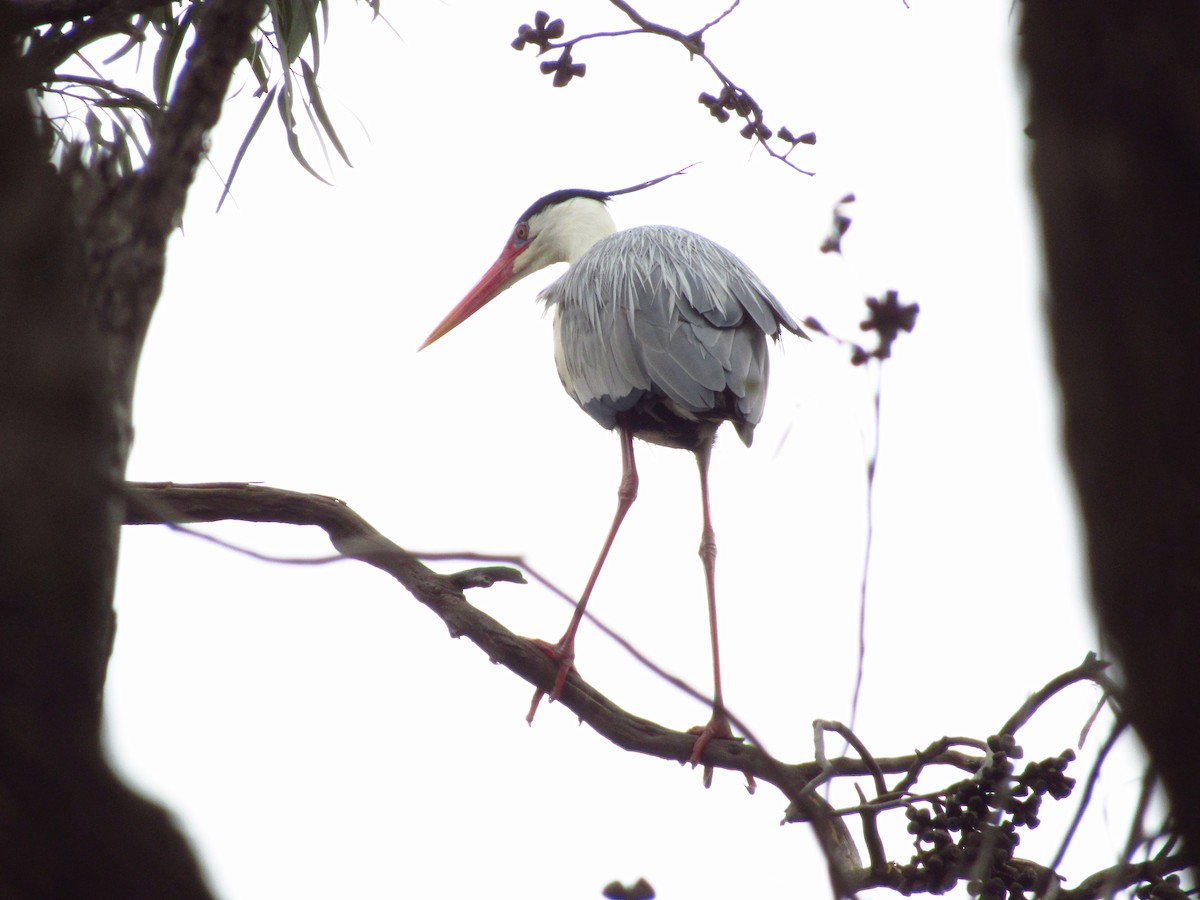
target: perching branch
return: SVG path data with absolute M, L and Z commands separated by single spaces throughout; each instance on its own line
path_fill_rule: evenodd
M 463 574 L 446 576 L 433 572 L 411 554 L 388 539 L 337 498 L 245 484 L 212 484 L 190 485 L 130 483 L 127 487 L 127 524 L 158 524 L 234 520 L 322 527 L 339 553 L 372 565 L 397 579 L 414 597 L 442 619 L 453 638 L 466 637 L 495 661 L 536 687 L 549 691 L 553 686 L 558 667 L 535 646 L 467 602 L 457 582 Z M 740 772 L 776 786 L 803 809 L 817 831 L 840 894 L 847 892 L 849 874 L 859 867 L 857 851 L 845 825 L 830 814 L 829 805 L 819 797 L 799 797 L 801 789 L 818 771 L 814 764 L 789 765 L 778 762 L 755 746 L 733 741 L 711 741 L 701 759 L 706 766 Z M 622 749 L 683 763 L 688 761 L 695 743 L 694 735 L 666 728 L 623 710 L 572 672 L 559 701 L 593 729 Z
M 878 886 L 907 892 L 942 892 L 962 879 L 977 878 L 983 897 L 1002 888 L 1014 897 L 1061 883 L 1053 868 L 1013 857 L 1017 829 L 1036 826 L 1042 797 L 1066 798 L 1075 784 L 1063 771 L 1074 757 L 1069 751 L 1015 770 L 1010 760 L 1022 755 L 1011 733 L 983 740 L 946 736 L 921 751 L 898 757 L 876 757 L 844 725 L 818 721 L 817 732 L 834 731 L 853 743 L 858 756 L 827 759 L 818 744 L 816 762 L 782 763 L 751 743 L 715 740 L 704 750 L 703 765 L 739 772 L 777 787 L 790 801 L 786 821 L 812 823 L 829 862 L 835 893 L 840 897 Z M 466 637 L 496 662 L 536 687 L 547 690 L 554 683 L 557 667 L 541 650 L 468 602 L 462 592 L 501 580 L 521 582 L 520 572 L 505 566 L 476 567 L 445 576 L 430 570 L 418 557 L 383 536 L 342 501 L 331 497 L 236 483 L 187 485 L 130 483 L 126 488 L 126 524 L 180 524 L 226 520 L 320 526 L 341 557 L 363 561 L 389 574 L 445 623 L 452 637 Z M 595 731 L 624 750 L 685 763 L 693 750 L 694 735 L 632 715 L 572 672 L 560 701 Z M 1005 728 L 1020 729 L 1051 695 L 1083 679 L 1105 685 L 1103 663 L 1090 654 L 1080 666 L 1050 681 L 1007 720 Z M 907 864 L 889 861 L 877 822 L 880 815 L 904 809 L 917 840 L 917 855 Z M 1151 866 L 1121 865 L 1105 873 L 1106 885 L 1156 883 L 1183 867 L 1176 857 L 1164 857 Z M 835 810 L 815 791 L 818 785 L 840 777 L 868 778 L 875 796 L 867 797 L 858 783 L 859 806 Z M 968 778 L 924 794 L 913 794 L 912 787 L 933 766 L 948 766 L 968 772 Z M 861 816 L 869 862 L 864 866 L 845 819 Z M 1059 896 L 1085 900 L 1095 897 L 1097 874 Z M 889 787 L 887 776 L 900 777 Z

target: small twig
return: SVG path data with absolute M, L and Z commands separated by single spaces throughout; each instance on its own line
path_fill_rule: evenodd
M 941 760 L 952 746 L 967 746 L 985 753 L 988 749 L 986 741 L 965 737 L 950 737 L 946 736 L 934 742 L 924 750 L 917 751 L 912 763 L 904 777 L 894 788 L 894 792 L 906 792 L 916 783 L 925 767 Z M 984 759 L 972 757 L 976 764 L 970 771 L 976 772 Z
M 815 143 L 815 134 L 794 139 L 786 129 L 780 129 L 778 136 L 789 144 L 787 151 L 779 152 L 767 142 L 776 135 L 765 123 L 762 109 L 756 101 L 721 70 L 706 52 L 703 38 L 707 31 L 721 22 L 737 8 L 741 0 L 736 0 L 716 18 L 695 31 L 687 33 L 647 19 L 625 0 L 610 0 L 637 28 L 627 30 L 585 33 L 565 40 L 555 40 L 563 34 L 562 19 L 549 23 L 547 14 L 539 13 L 543 18 L 535 28 L 523 24 L 513 45 L 518 50 L 531 43 L 538 47 L 539 57 L 552 49 L 562 51 L 558 62 L 542 62 L 542 72 L 555 75 L 554 85 L 562 87 L 585 72 L 586 66 L 572 61 L 571 53 L 578 44 L 600 38 L 623 37 L 635 34 L 647 34 L 665 38 L 681 45 L 693 57 L 704 61 L 731 99 L 729 106 L 748 122 L 741 132 L 744 138 L 752 138 L 771 157 L 780 161 L 800 174 L 814 176 L 814 172 L 801 168 L 788 158 L 798 145 Z M 708 101 L 720 108 L 720 102 L 703 93 L 700 98 L 721 121 L 727 121 L 729 116 L 726 110 L 712 107 Z
M 720 23 L 723 19 L 730 15 L 740 4 L 741 0 L 733 0 L 735 1 L 716 18 L 699 29 L 696 34 L 702 36 L 706 31 Z
M 521 584 L 528 584 L 520 571 L 511 567 L 497 566 L 479 567 L 465 570 L 445 576 L 456 587 L 462 591 L 471 588 L 490 587 L 498 581 Z
M 1099 659 L 1094 652 L 1089 652 L 1080 665 L 1050 680 L 1046 685 L 1029 697 L 1001 728 L 996 734 L 1014 735 L 1033 715 L 1039 708 L 1064 689 L 1080 681 L 1092 681 L 1106 690 L 1110 689 L 1111 683 L 1104 674 L 1110 664 Z
M 53 81 L 46 83 L 78 84 L 117 95 L 127 100 L 143 112 L 154 113 L 159 111 L 159 105 L 144 94 L 134 89 L 123 87 L 109 80 L 97 77 L 66 74 L 54 74 Z
M 883 874 L 888 869 L 888 862 L 884 845 L 878 829 L 878 811 L 864 809 L 861 815 L 864 839 L 868 852 L 869 865 L 872 876 L 877 877 Z M 864 807 L 868 805 L 867 799 L 859 784 L 855 783 L 854 787 Z
M 263 562 L 288 565 L 323 565 L 347 561 L 347 556 L 339 554 L 320 557 L 290 557 L 278 556 L 253 550 L 218 537 L 175 522 L 163 522 L 164 526 L 179 533 L 211 543 L 224 549 Z
M 866 765 L 874 781 L 877 796 L 882 796 L 888 793 L 883 773 L 867 748 L 852 730 L 841 722 L 818 720 L 813 722 L 816 759 L 825 768 L 829 764 L 825 757 L 823 734 L 828 730 L 840 735 L 855 750 Z
M 1099 898 L 1111 896 L 1120 890 L 1146 880 L 1182 870 L 1192 862 L 1191 857 L 1186 852 L 1137 864 L 1121 863 L 1104 870 L 1096 872 L 1084 879 L 1074 888 L 1060 891 L 1058 895 L 1059 900 L 1095 900 Z
M 1144 821 L 1153 793 L 1157 778 L 1148 764 L 1142 782 L 1142 787 L 1132 821 L 1122 857 L 1123 862 L 1129 866 L 1134 865 L 1131 861 L 1137 848 L 1145 839 L 1145 830 Z
M 851 727 L 856 723 L 862 687 L 864 682 L 866 653 L 866 622 L 868 607 L 868 590 L 874 531 L 874 490 L 880 450 L 881 402 L 883 368 L 880 364 L 876 369 L 876 379 L 873 401 L 874 425 L 872 445 L 867 459 L 866 494 L 865 504 L 866 528 L 860 586 L 858 633 L 858 655 L 851 707 Z
M 1127 726 L 1126 721 L 1118 721 L 1113 727 L 1100 750 L 1085 783 L 1077 810 L 1049 867 L 1056 872 L 1061 863 L 1090 803 L 1093 792 L 1098 782 L 1103 765 L 1108 755 Z

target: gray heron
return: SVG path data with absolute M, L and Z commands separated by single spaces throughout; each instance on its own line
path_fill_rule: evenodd
M 573 666 L 575 636 L 605 560 L 638 491 L 633 438 L 693 452 L 698 465 L 703 523 L 700 550 L 706 583 L 713 665 L 713 712 L 708 725 L 691 730 L 698 736 L 689 761 L 697 765 L 709 740 L 733 737 L 724 705 L 720 677 L 715 588 L 716 544 L 709 507 L 708 470 L 715 434 L 722 422 L 729 421 L 747 447 L 764 411 L 768 379 L 767 336 L 778 341 L 783 329 L 807 339 L 802 329 L 749 267 L 719 244 L 678 227 L 646 226 L 617 231 L 606 205 L 610 198 L 664 181 L 663 177 L 618 191 L 560 190 L 539 199 L 520 216 L 499 256 L 476 285 L 430 334 L 421 349 L 435 342 L 524 277 L 553 263 L 568 262 L 568 271 L 539 295 L 554 312 L 554 348 L 558 374 L 567 393 L 600 425 L 619 432 L 623 460 L 617 508 L 602 548 L 564 635 L 556 644 L 535 641 L 559 666 L 550 699 L 558 699 Z M 531 723 L 544 692 L 536 691 L 527 718 Z

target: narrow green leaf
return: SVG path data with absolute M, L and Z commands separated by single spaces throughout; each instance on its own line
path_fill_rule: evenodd
M 294 16 L 291 21 L 290 28 L 287 38 L 287 57 L 289 63 L 295 63 L 309 37 L 308 19 L 304 16 Z M 292 0 L 305 6 L 304 0 Z
M 307 117 L 313 132 L 317 138 L 327 170 L 328 169 L 332 170 L 332 164 L 325 139 L 320 126 L 313 113 L 312 104 L 306 101 L 303 105 L 305 113 Z
M 101 142 L 100 123 L 100 117 L 89 109 L 88 114 L 84 116 L 83 124 L 88 130 L 88 136 L 93 144 L 97 144 Z
M 271 19 L 275 37 L 274 46 L 279 55 L 284 79 L 288 78 L 288 67 L 290 63 L 288 47 L 288 35 L 291 27 L 290 16 L 291 9 L 279 0 L 268 0 L 267 4 Z
M 122 142 L 122 151 L 128 159 L 128 171 L 133 171 L 132 159 L 127 145 L 131 142 L 141 162 L 145 162 L 146 154 L 138 138 L 137 130 L 134 125 L 119 106 L 114 105 L 111 112 L 119 122 L 123 133 Z M 144 123 L 145 119 L 144 112 L 142 116 Z M 135 106 L 138 112 L 143 112 Z
M 331 184 L 317 172 L 308 162 L 301 150 L 298 136 L 295 131 L 295 119 L 292 112 L 290 91 L 285 86 L 285 90 L 279 94 L 277 105 L 285 127 L 288 145 L 295 159 L 314 177 L 326 184 Z
M 159 108 L 154 101 L 134 90 L 128 90 L 117 94 L 97 88 L 103 94 L 102 98 L 93 102 L 92 107 L 103 107 L 134 109 L 142 113 L 145 118 L 157 113 Z
M 263 38 L 254 43 L 251 53 L 247 56 L 251 69 L 259 84 L 259 89 L 254 96 L 260 96 L 269 90 L 269 81 L 262 51 L 263 45 Z
M 276 33 L 277 42 L 283 63 L 286 67 L 295 61 L 308 38 L 308 21 L 303 8 L 305 0 L 271 0 L 269 4 Z M 302 8 L 298 10 L 294 5 L 298 3 Z
M 321 98 L 315 72 L 303 59 L 301 65 L 305 84 L 313 110 L 322 128 L 343 160 L 349 166 L 353 166 L 335 130 Z
M 278 0 L 267 0 L 268 11 L 272 21 L 272 25 L 276 38 L 276 44 L 281 43 L 285 39 L 288 24 L 284 17 L 286 10 L 280 6 Z
M 85 118 L 85 125 L 89 138 L 95 150 L 104 146 L 104 141 L 102 131 L 102 124 L 96 113 L 89 108 Z
M 140 15 L 134 21 L 130 35 L 125 43 L 115 52 L 103 61 L 103 65 L 108 65 L 126 55 L 133 47 L 141 45 L 145 39 L 145 27 L 148 21 L 146 15 Z
M 148 22 L 154 29 L 160 37 L 165 37 L 174 20 L 174 16 L 170 3 L 154 6 L 147 10 L 146 17 Z
M 179 54 L 186 40 L 191 23 L 193 7 L 188 7 L 177 20 L 173 20 L 174 26 L 164 37 L 155 59 L 153 83 L 156 97 L 160 106 L 166 107 L 172 77 Z
M 218 213 L 230 191 L 231 186 L 248 148 L 264 120 L 276 93 L 276 89 L 272 88 L 263 101 L 236 154 L 216 209 Z
M 329 31 L 329 7 L 328 0 L 318 0 L 319 5 L 322 13 L 323 29 L 323 39 L 328 41 Z
M 132 158 L 129 149 L 129 143 L 124 132 L 118 131 L 115 150 L 118 172 L 122 174 L 131 174 L 134 168 Z
M 320 69 L 320 48 L 319 27 L 316 15 L 316 0 L 295 0 L 300 3 L 305 13 L 310 44 L 312 49 L 313 59 L 312 67 L 315 71 Z

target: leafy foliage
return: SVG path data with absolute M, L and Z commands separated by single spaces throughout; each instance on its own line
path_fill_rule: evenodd
M 159 120 L 171 101 L 171 93 L 195 38 L 195 26 L 201 7 L 195 0 L 176 3 L 142 3 L 140 9 L 111 9 L 87 17 L 56 23 L 31 23 L 24 36 L 30 87 L 38 99 L 42 126 L 57 159 L 70 146 L 80 146 L 84 162 L 109 159 L 119 175 L 133 172 L 144 162 Z M 323 100 L 318 84 L 322 44 L 329 27 L 329 0 L 269 0 L 267 11 L 245 49 L 242 68 L 254 86 L 250 96 L 259 100 L 258 109 L 234 157 L 221 199 L 222 204 L 246 155 L 273 106 L 282 124 L 288 147 L 299 164 L 314 177 L 326 181 L 305 155 L 296 124 L 305 119 L 328 161 L 328 144 L 347 165 L 351 163 Z M 65 61 L 75 57 L 93 74 L 73 74 L 62 70 Z M 379 15 L 379 0 L 365 0 L 375 15 Z M 97 64 L 91 58 L 108 52 Z M 120 35 L 125 39 L 113 49 Z

